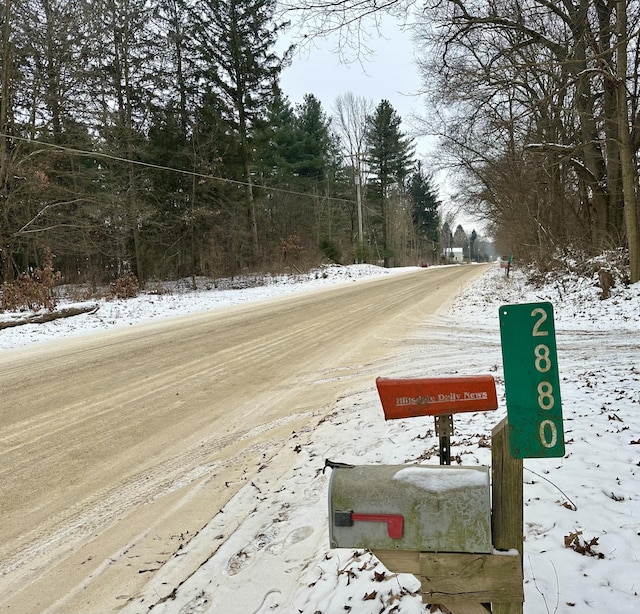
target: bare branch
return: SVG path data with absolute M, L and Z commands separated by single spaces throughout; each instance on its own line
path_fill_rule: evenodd
M 51 203 L 42 208 L 35 216 L 14 233 L 14 236 L 35 232 L 43 232 L 54 227 L 65 226 L 75 227 L 74 225 L 64 224 L 60 224 L 44 229 L 27 230 L 27 228 L 33 224 L 47 212 L 50 208 L 75 204 L 82 202 L 86 202 L 86 199 L 74 199 L 74 200 Z

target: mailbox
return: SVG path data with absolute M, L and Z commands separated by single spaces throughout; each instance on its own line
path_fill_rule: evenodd
M 365 548 L 373 550 L 396 550 L 442 552 L 490 553 L 492 549 L 491 537 L 489 468 L 482 466 L 390 465 L 348 466 L 333 469 L 329 487 L 329 509 L 330 545 L 334 548 Z

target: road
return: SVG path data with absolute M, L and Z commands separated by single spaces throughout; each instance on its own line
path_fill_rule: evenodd
M 58 342 L 40 349 L 6 352 L 0 358 L 0 534 L 0 612 L 113 612 L 119 610 L 169 558 L 179 551 L 260 468 L 268 464 L 291 436 L 348 391 L 373 385 L 372 366 L 392 357 L 396 340 L 405 338 L 425 317 L 446 307 L 467 282 L 484 271 L 484 267 L 459 266 L 416 271 L 163 322 L 129 330 Z

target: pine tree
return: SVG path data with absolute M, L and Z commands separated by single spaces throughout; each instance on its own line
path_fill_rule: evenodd
M 468 248 L 469 242 L 467 235 L 460 223 L 456 228 L 456 229 L 453 235 L 453 241 L 455 246 L 464 250 Z
M 268 238 L 279 241 L 285 239 L 291 234 L 299 235 L 310 243 L 312 238 L 317 245 L 332 241 L 334 219 L 343 218 L 344 214 L 335 203 L 325 198 L 334 191 L 337 168 L 337 147 L 330 126 L 330 120 L 324 112 L 320 101 L 313 95 L 306 95 L 302 103 L 293 109 L 288 101 L 278 93 L 269 111 L 265 121 L 261 122 L 255 143 L 260 175 L 264 184 L 285 191 L 270 193 L 265 206 L 268 217 Z
M 158 78 L 161 94 L 159 106 L 163 108 L 173 108 L 177 114 L 181 131 L 186 138 L 192 126 L 196 103 L 197 80 L 196 59 L 193 42 L 195 24 L 193 12 L 195 4 L 194 0 L 160 0 L 156 5 L 154 11 L 155 22 L 153 27 L 162 43 L 154 46 L 162 60 Z
M 328 167 L 330 162 L 333 146 L 330 130 L 330 121 L 326 116 L 322 108 L 321 102 L 312 94 L 306 94 L 302 103 L 297 109 L 297 124 L 299 139 L 297 160 L 295 166 L 296 174 L 301 177 L 321 181 L 327 178 Z
M 473 229 L 471 234 L 469 238 L 470 245 L 469 250 L 469 256 L 471 260 L 477 260 L 477 248 L 475 247 L 475 243 L 478 237 L 477 233 L 475 229 Z
M 390 239 L 389 235 L 390 230 L 388 204 L 391 191 L 394 187 L 401 189 L 413 163 L 414 147 L 413 143 L 400 129 L 401 119 L 388 100 L 382 100 L 376 108 L 373 114 L 367 118 L 367 125 L 366 130 L 367 160 L 372 176 L 370 184 L 374 198 L 379 203 L 382 249 L 385 268 L 389 266 L 391 255 L 389 251 Z
M 247 185 L 246 194 L 250 233 L 254 259 L 259 257 L 258 225 L 253 180 L 254 163 L 252 142 L 252 132 L 258 119 L 264 115 L 275 95 L 282 61 L 275 53 L 274 49 L 280 25 L 274 22 L 276 0 L 203 0 L 198 9 L 200 23 L 196 33 L 200 60 L 204 66 L 203 77 L 209 84 L 210 91 L 218 100 L 223 119 L 238 138 L 243 178 Z
M 295 174 L 294 169 L 297 158 L 297 151 L 300 137 L 295 112 L 290 102 L 281 92 L 277 91 L 258 130 L 254 130 L 254 142 L 256 149 L 256 154 L 254 163 L 265 185 L 289 187 Z
M 430 241 L 435 247 L 439 240 L 439 232 L 440 218 L 438 210 L 441 204 L 431 184 L 431 178 L 426 175 L 421 163 L 418 162 L 416 171 L 410 177 L 407 190 L 412 200 L 412 220 L 418 236 L 423 240 Z
M 115 276 L 133 272 L 142 283 L 146 277 L 143 238 L 151 212 L 147 206 L 146 195 L 141 188 L 144 184 L 144 173 L 132 162 L 142 157 L 146 144 L 146 131 L 157 71 L 156 54 L 153 44 L 157 39 L 147 26 L 151 16 L 151 10 L 146 0 L 97 0 L 86 8 L 94 31 L 87 53 L 91 53 L 92 64 L 88 86 L 92 92 L 91 102 L 94 106 L 92 119 L 103 140 L 104 152 L 127 161 L 110 161 L 104 164 L 104 189 L 108 194 L 102 216 L 110 222 L 104 226 L 105 238 L 111 244 L 102 248 L 108 250 L 114 261 Z

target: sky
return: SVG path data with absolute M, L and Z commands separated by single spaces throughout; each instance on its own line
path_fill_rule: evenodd
M 384 376 L 411 377 L 493 374 L 499 399 L 498 411 L 456 415 L 450 452 L 466 466 L 488 465 L 491 459 L 486 437 L 506 413 L 498 315 L 501 304 L 551 302 L 554 308 L 566 451 L 562 458 L 525 459 L 524 486 L 524 614 L 617 614 L 640 611 L 640 372 L 639 357 L 640 283 L 628 287 L 618 281 L 609 300 L 600 300 L 596 273 L 587 278 L 570 271 L 570 264 L 561 277 L 539 276 L 535 286 L 527 284 L 528 271 L 514 267 L 509 278 L 497 264 L 461 291 L 451 307 L 417 326 L 409 339 L 399 339 Z M 207 614 L 425 614 L 416 577 L 386 569 L 370 552 L 329 548 L 327 506 L 330 472 L 322 470 L 325 458 L 352 464 L 437 464 L 437 440 L 427 434 L 434 423 L 419 419 L 385 421 L 373 380 L 371 387 L 350 391 L 311 420 L 307 429 L 292 435 L 283 454 L 295 453 L 296 463 L 272 463 L 257 475 L 192 539 L 151 578 L 142 592 L 121 611 L 127 614 Z M 0 330 L 0 349 L 24 348 L 70 336 L 242 303 L 342 283 L 356 283 L 361 277 L 404 273 L 365 265 L 327 267 L 323 275 L 274 278 L 263 286 L 242 290 L 206 289 L 191 291 L 188 283 L 173 286 L 168 294 L 150 294 L 127 300 L 103 301 L 94 313 L 47 323 Z M 0 314 L 0 319 L 18 318 L 21 314 Z
M 419 96 L 421 81 L 414 59 L 414 49 L 409 32 L 402 29 L 400 21 L 390 16 L 383 16 L 378 27 L 371 20 L 367 26 L 368 38 L 364 38 L 361 45 L 349 46 L 342 44 L 338 34 L 331 35 L 326 38 L 313 38 L 295 49 L 291 66 L 285 68 L 281 76 L 281 87 L 293 104 L 302 102 L 305 94 L 312 93 L 321 101 L 327 114 L 332 115 L 336 98 L 348 92 L 371 99 L 375 107 L 383 98 L 389 101 L 403 121 L 403 130 L 412 137 L 415 132 L 413 117 L 421 115 L 425 101 Z M 425 155 L 433 148 L 434 139 L 420 138 L 418 142 L 418 154 Z M 289 40 L 298 41 L 298 30 L 292 29 Z

